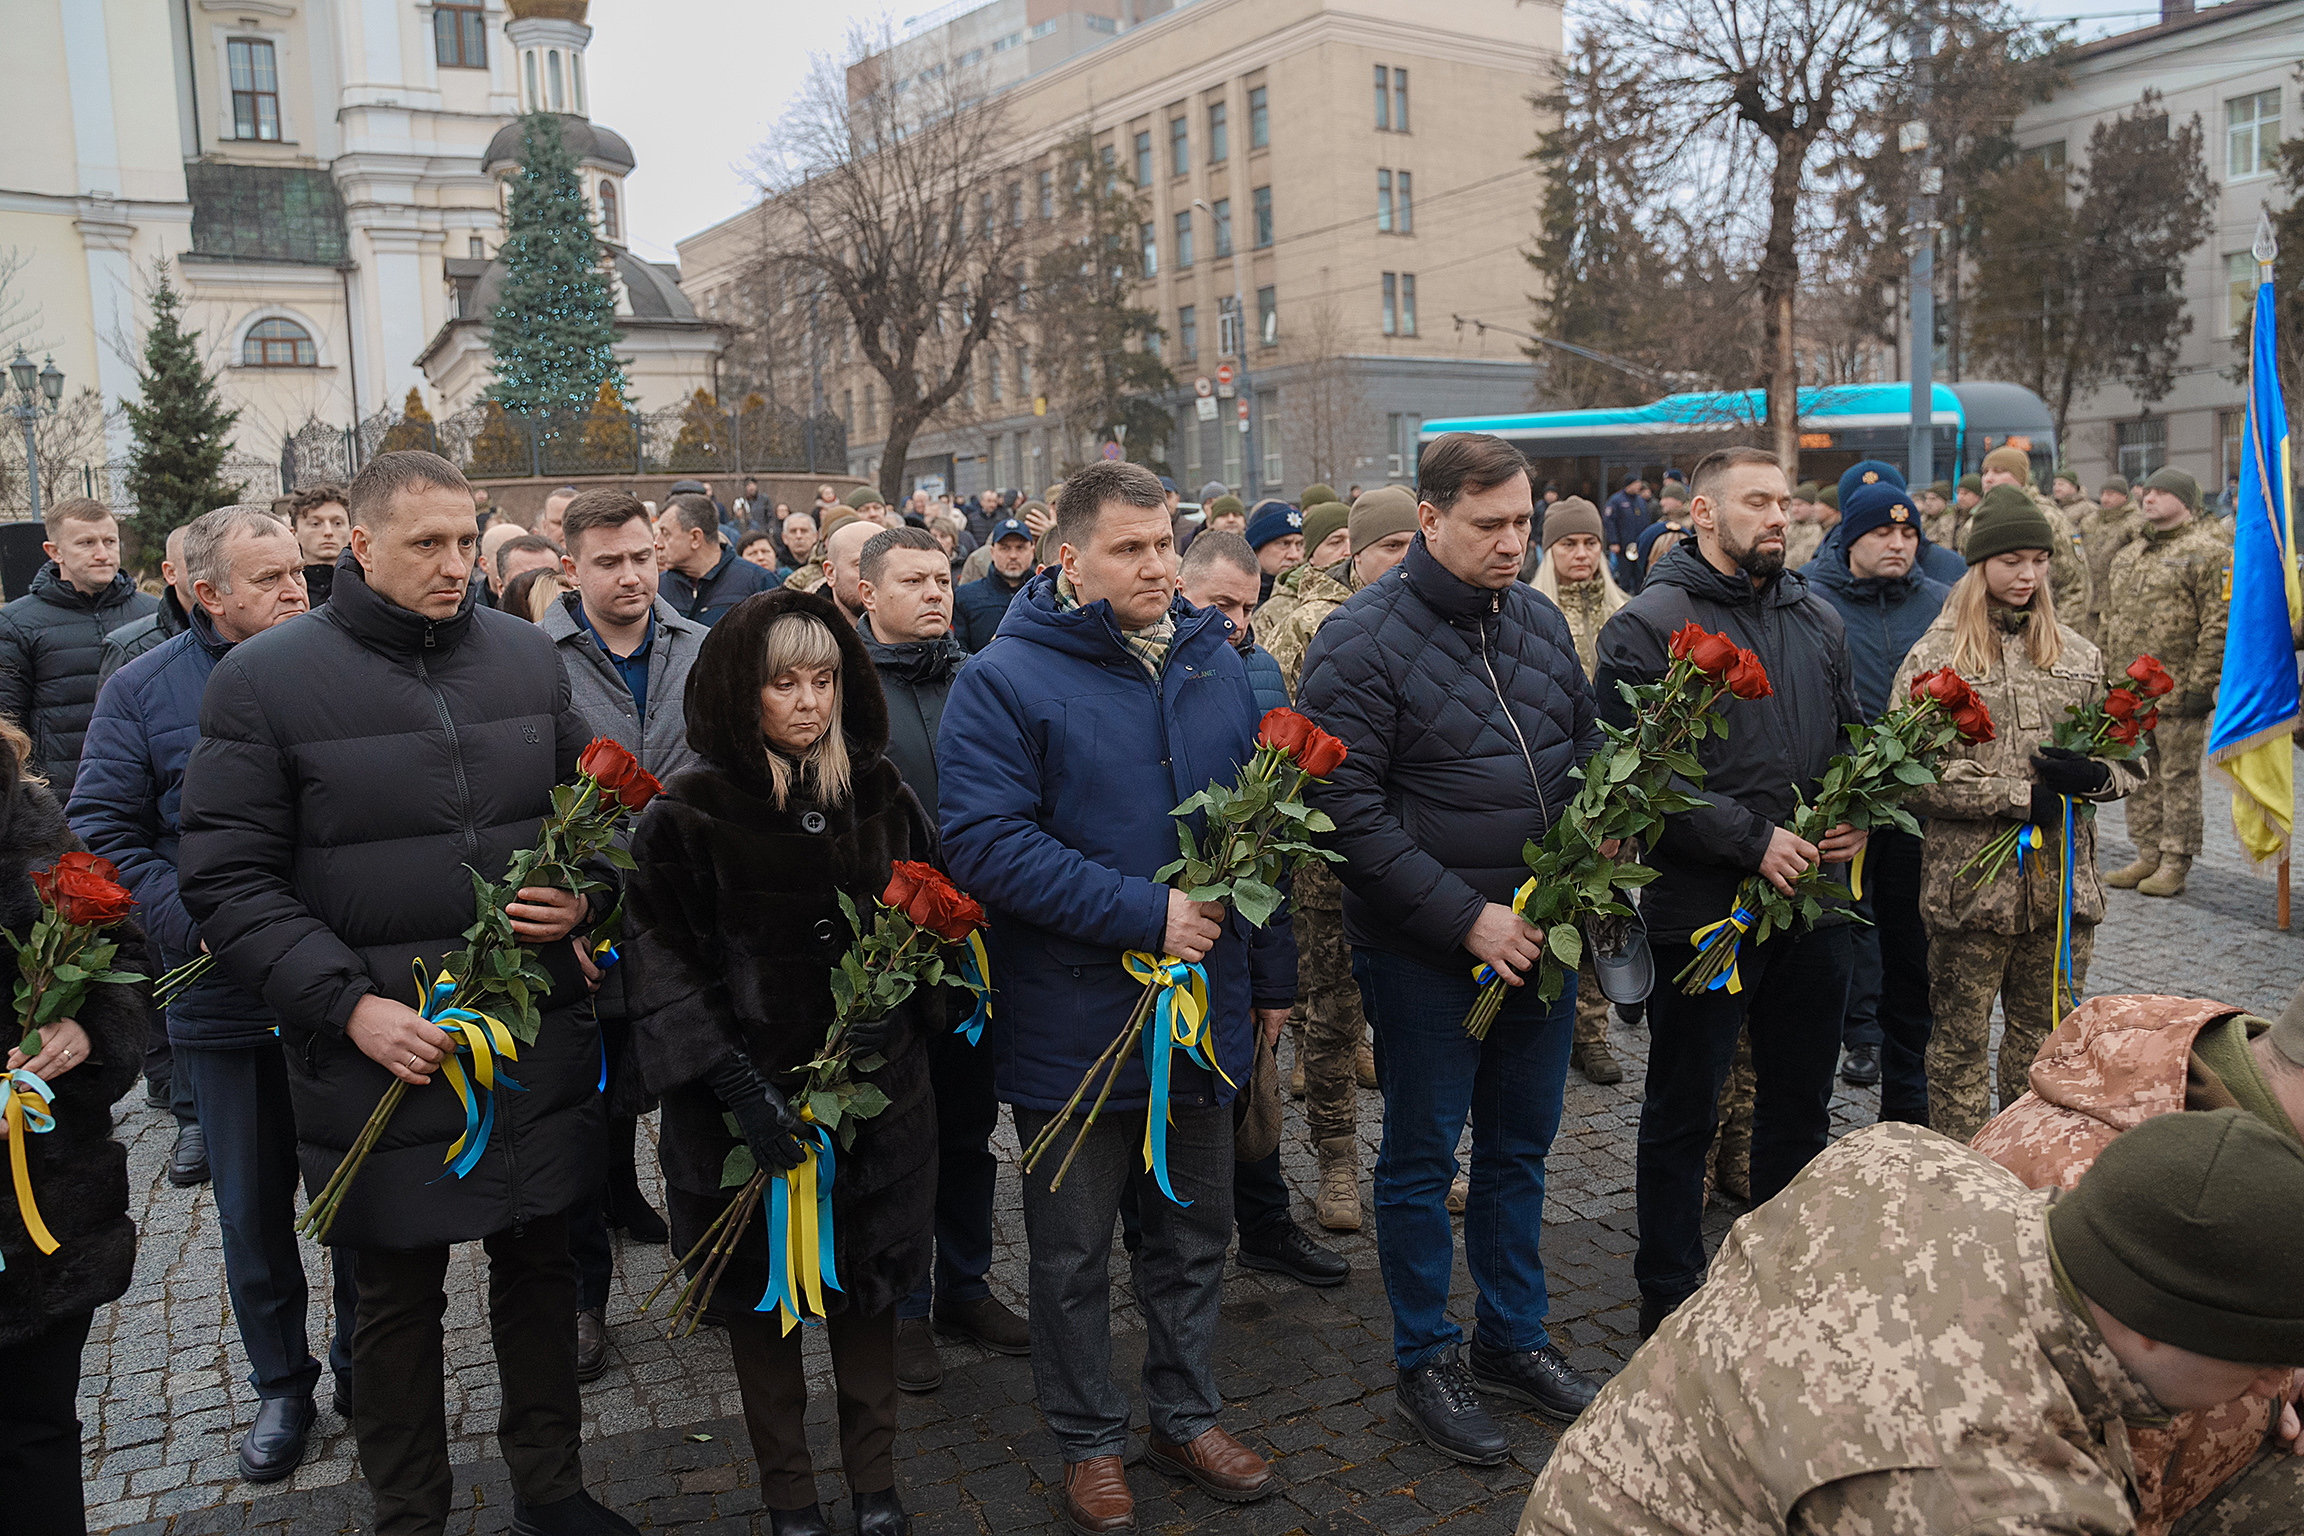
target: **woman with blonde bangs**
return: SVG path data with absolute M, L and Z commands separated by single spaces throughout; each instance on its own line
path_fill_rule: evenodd
M 1948 667 L 1971 686 L 1992 717 L 1992 740 L 1954 743 L 1939 766 L 1939 783 L 1915 789 L 1905 804 L 1924 819 L 1921 914 L 1929 935 L 1930 1002 L 1935 1025 L 1926 1053 L 1930 1126 L 1963 1142 L 1972 1138 L 1993 1112 L 1986 1063 L 1994 999 L 2006 1017 L 1996 1076 L 2002 1108 L 2026 1091 L 2030 1065 L 2047 1035 L 2078 1000 L 2106 900 L 2096 872 L 2094 820 L 2083 805 L 2070 805 L 2070 859 L 2065 848 L 2068 801 L 2115 801 L 2142 781 L 2134 766 L 2053 746 L 2053 731 L 2071 706 L 2092 706 L 2104 693 L 2102 657 L 2093 644 L 2057 620 L 2049 579 L 2054 530 L 2021 488 L 2000 485 L 1979 502 L 1963 548 L 1969 571 L 1900 667 L 1891 698 L 1902 700 L 1920 674 Z M 1991 874 L 1962 868 L 2012 823 L 2030 825 L 2026 853 Z M 2059 997 L 2065 935 L 2070 955 L 2070 988 Z

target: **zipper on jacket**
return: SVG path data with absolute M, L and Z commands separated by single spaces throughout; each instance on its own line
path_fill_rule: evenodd
M 433 685 L 423 658 L 420 653 L 415 660 L 420 681 L 432 697 L 446 736 L 457 793 L 460 827 L 469 858 L 477 859 L 479 851 L 466 774 L 461 755 L 460 741 L 444 696 Z M 431 644 L 431 626 L 427 626 L 427 647 Z
M 1548 804 L 1525 737 L 1502 690 L 1490 656 L 1485 626 L 1474 621 L 1479 634 L 1483 663 L 1500 706 L 1517 739 L 1534 788 L 1538 796 L 1541 822 L 1539 837 L 1551 827 Z

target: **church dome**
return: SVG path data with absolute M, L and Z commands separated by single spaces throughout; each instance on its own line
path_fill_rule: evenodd
M 586 21 L 589 0 L 506 0 L 506 8 L 512 20 L 543 19 L 568 21 L 581 24 Z
M 627 142 L 618 134 L 581 116 L 559 115 L 562 142 L 579 164 L 590 163 L 602 165 L 621 173 L 629 173 L 637 163 Z M 484 172 L 491 175 L 520 166 L 524 132 L 522 122 L 515 120 L 499 130 L 490 142 L 482 160 Z

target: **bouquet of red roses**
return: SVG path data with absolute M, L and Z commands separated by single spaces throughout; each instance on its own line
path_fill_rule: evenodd
M 582 893 L 607 887 L 582 867 L 596 857 L 628 870 L 633 860 L 616 841 L 628 818 L 663 790 L 626 748 L 609 738 L 596 738 L 580 756 L 576 781 L 552 789 L 552 812 L 544 818 L 536 844 L 513 855 L 502 880 L 491 882 L 467 866 L 475 890 L 476 918 L 464 932 L 466 947 L 447 956 L 429 984 L 421 961 L 416 968 L 420 1012 L 456 1042 L 441 1068 L 466 1110 L 466 1132 L 448 1149 L 447 1162 L 460 1179 L 476 1166 L 492 1134 L 496 1087 L 519 1088 L 498 1064 L 517 1059 L 517 1045 L 533 1044 L 541 1025 L 539 1001 L 551 991 L 551 977 L 513 930 L 507 908 L 521 888 L 547 886 Z M 325 1187 L 308 1205 L 297 1226 L 323 1243 L 342 1200 L 409 1087 L 396 1076 Z M 470 1079 L 461 1061 L 471 1058 Z
M 2140 738 L 2159 723 L 2156 702 L 2175 689 L 2175 681 L 2156 658 L 2142 654 L 2124 671 L 2131 684 L 2111 687 L 2099 703 L 2069 705 L 2052 731 L 2051 746 L 2113 761 L 2128 761 L 2144 749 Z M 2038 829 L 2022 822 L 2001 830 L 1955 873 L 1977 875 L 1980 884 L 1990 883 L 2023 849 L 2039 847 Z M 2077 807 L 2081 816 L 2093 815 L 2092 804 Z
M 1934 760 L 1956 740 L 1982 742 L 1994 739 L 1991 717 L 1968 683 L 1947 667 L 1914 678 L 1908 701 L 1873 723 L 1846 726 L 1853 750 L 1835 756 L 1827 766 L 1814 801 L 1799 803 L 1787 830 L 1813 845 L 1842 823 L 1863 829 L 1888 824 L 1917 836 L 1918 821 L 1899 803 L 1912 788 L 1936 782 Z M 1788 896 L 1762 877 L 1749 876 L 1739 885 L 1730 915 L 1691 934 L 1698 953 L 1677 977 L 1688 995 L 1723 987 L 1733 993 L 1742 990 L 1736 963 L 1742 937 L 1749 931 L 1758 943 L 1798 922 L 1815 923 L 1829 903 L 1842 907 L 1861 895 L 1861 849 L 1845 888 L 1816 864 L 1801 873 Z
M 1296 711 L 1283 707 L 1266 712 L 1260 723 L 1256 749 L 1233 785 L 1212 784 L 1173 809 L 1182 857 L 1154 873 L 1157 881 L 1177 880 L 1190 900 L 1228 903 L 1255 927 L 1265 924 L 1285 900 L 1277 886 L 1288 871 L 1316 860 L 1342 862 L 1341 856 L 1313 845 L 1311 835 L 1334 830 L 1330 817 L 1302 803 L 1305 783 L 1326 778 L 1346 759 L 1345 744 Z M 1202 1068 L 1224 1075 L 1214 1060 L 1206 972 L 1200 964 L 1130 950 L 1122 963 L 1145 987 L 1122 1030 L 1088 1070 L 1066 1104 L 1022 1155 L 1022 1168 L 1029 1173 L 1057 1138 L 1100 1071 L 1103 1085 L 1050 1186 L 1058 1187 L 1139 1039 L 1143 1044 L 1153 1103 L 1147 1118 L 1146 1164 L 1172 1200 L 1165 1159 L 1166 1104 L 1171 1052 L 1179 1049 Z M 1196 835 L 1187 818 L 1205 812 L 1203 830 Z M 1156 1012 L 1161 1028 L 1145 1029 Z
M 1532 876 L 1516 892 L 1513 909 L 1545 934 L 1545 948 L 1535 985 L 1541 1001 L 1555 1001 L 1582 959 L 1585 920 L 1599 925 L 1634 915 L 1622 895 L 1654 879 L 1657 871 L 1638 862 L 1636 852 L 1617 858 L 1601 853 L 1602 844 L 1635 845 L 1654 839 L 1668 814 L 1692 809 L 1702 802 L 1672 782 L 1701 787 L 1704 775 L 1694 744 L 1727 729 L 1719 708 L 1727 698 L 1766 698 L 1773 691 L 1757 655 L 1691 622 L 1670 636 L 1668 671 L 1659 681 L 1640 685 L 1618 682 L 1636 717 L 1628 730 L 1601 723 L 1608 740 L 1575 774 L 1583 785 L 1541 843 L 1528 842 L 1522 854 Z M 1507 984 L 1484 963 L 1473 974 L 1483 987 L 1464 1023 L 1468 1034 L 1483 1040 L 1500 1011 Z
M 42 1054 L 41 1027 L 74 1017 L 94 984 L 130 984 L 148 979 L 140 973 L 112 969 L 119 946 L 104 933 L 128 918 L 135 902 L 110 861 L 76 849 L 61 855 L 50 869 L 30 875 L 40 906 L 40 914 L 22 939 L 0 928 L 18 961 L 14 998 L 21 1038 L 17 1048 L 28 1063 Z M 25 1135 L 49 1132 L 55 1124 L 48 1108 L 53 1096 L 47 1082 L 26 1067 L 0 1072 L 0 1114 L 6 1126 L 13 1185 L 26 1232 L 42 1253 L 54 1254 L 60 1245 L 41 1219 L 31 1185 Z
M 721 1187 L 737 1190 L 729 1205 L 647 1299 L 647 1310 L 674 1274 L 703 1258 L 679 1294 L 669 1327 L 693 1331 L 764 1195 L 770 1203 L 771 1273 L 758 1310 L 782 1310 L 784 1331 L 824 1316 L 823 1286 L 840 1289 L 835 1268 L 830 1197 L 839 1153 L 851 1148 L 861 1122 L 882 1114 L 891 1102 L 881 1087 L 857 1078 L 887 1064 L 877 1051 L 858 1052 L 849 1036 L 856 1025 L 885 1019 L 922 987 L 955 985 L 976 997 L 976 1012 L 957 1029 L 975 1043 L 988 1012 L 988 968 L 980 932 L 986 920 L 982 907 L 929 864 L 897 860 L 868 927 L 845 891 L 838 902 L 857 938 L 830 975 L 836 1018 L 818 1055 L 802 1067 L 803 1087 L 791 1102 L 810 1129 L 800 1166 L 780 1173 L 762 1169 L 732 1115 L 726 1119 L 739 1140 L 724 1160 Z

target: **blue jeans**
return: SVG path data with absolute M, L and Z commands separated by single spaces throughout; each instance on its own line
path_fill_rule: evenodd
M 174 1076 L 180 1097 L 188 1086 L 206 1138 L 233 1314 L 251 1365 L 249 1382 L 261 1399 L 312 1395 L 320 1373 L 307 1344 L 307 1281 L 294 1229 L 298 1173 L 296 1129 L 281 1047 L 269 1039 L 259 1045 L 211 1050 L 178 1042 L 173 1046 Z M 331 1368 L 340 1383 L 351 1380 L 351 1341 L 357 1305 L 353 1249 L 331 1249 L 335 1281 L 335 1336 L 329 1349 Z
M 1384 1133 L 1373 1179 L 1380 1266 L 1393 1313 L 1396 1364 L 1405 1371 L 1428 1363 L 1461 1341 L 1461 1331 L 1445 1317 L 1455 1246 L 1445 1200 L 1456 1169 L 1455 1151 L 1469 1115 L 1474 1137 L 1464 1228 L 1466 1259 L 1477 1290 L 1476 1320 L 1485 1345 L 1524 1352 L 1546 1346 L 1548 1301 L 1540 1252 L 1546 1160 L 1559 1124 L 1573 1030 L 1575 977 L 1547 1010 L 1530 987 L 1512 989 L 1485 1042 L 1468 1037 L 1462 1023 L 1478 992 L 1469 973 L 1436 970 L 1383 950 L 1365 949 L 1365 959 L 1384 1108 Z

